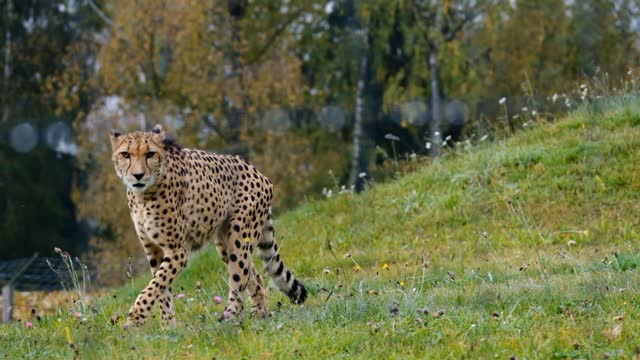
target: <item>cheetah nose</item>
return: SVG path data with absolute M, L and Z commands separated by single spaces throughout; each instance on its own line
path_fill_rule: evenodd
M 144 173 L 134 173 L 133 176 L 138 180 L 140 180 L 144 175 Z

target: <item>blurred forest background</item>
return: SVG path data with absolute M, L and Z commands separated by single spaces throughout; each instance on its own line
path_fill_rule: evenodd
M 357 189 L 392 177 L 409 163 L 438 156 L 449 148 L 506 135 L 535 121 L 553 119 L 596 95 L 628 85 L 640 57 L 639 0 L 269 0 L 1 0 L 0 5 L 0 260 L 53 251 L 54 245 L 74 253 L 84 253 L 105 271 L 99 280 L 105 283 L 121 280 L 126 259 L 142 255 L 126 208 L 125 192 L 112 167 L 107 132 L 112 129 L 124 131 L 149 128 L 160 122 L 185 146 L 243 155 L 276 183 L 275 208 L 280 212 L 306 200 Z

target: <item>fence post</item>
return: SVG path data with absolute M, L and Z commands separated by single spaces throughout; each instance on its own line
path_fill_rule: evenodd
M 22 273 L 26 271 L 31 264 L 37 259 L 39 253 L 34 253 L 32 256 L 17 272 L 2 288 L 2 297 L 3 301 L 2 312 L 2 319 L 3 323 L 7 323 L 12 321 L 13 305 L 13 286 L 16 281 Z
M 2 287 L 2 297 L 3 301 L 2 312 L 2 319 L 3 323 L 7 323 L 12 321 L 13 305 L 13 287 L 10 282 Z

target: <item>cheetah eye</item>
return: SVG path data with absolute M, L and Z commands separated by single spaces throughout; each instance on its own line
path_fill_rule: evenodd
M 130 158 L 130 154 L 127 152 L 121 152 L 121 154 L 124 158 L 128 159 Z
M 146 154 L 146 158 L 148 159 L 154 156 L 155 152 L 147 152 Z

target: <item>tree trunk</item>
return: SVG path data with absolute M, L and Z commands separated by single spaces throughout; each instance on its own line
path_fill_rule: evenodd
M 10 109 L 9 92 L 10 94 L 9 84 L 11 72 L 11 31 L 10 31 L 13 9 L 13 4 L 12 0 L 6 0 L 6 21 L 5 38 L 4 59 L 3 82 L 3 106 L 2 123 L 6 123 L 8 121 Z
M 431 142 L 430 155 L 434 157 L 439 157 L 442 152 L 442 134 L 441 130 L 442 126 L 442 101 L 439 90 L 439 69 L 438 52 L 434 46 L 429 55 L 429 66 L 431 74 L 432 110 L 432 118 L 430 124 Z
M 364 88 L 365 90 L 367 68 L 368 62 L 366 50 L 365 49 L 365 54 L 362 55 L 360 63 L 360 78 L 357 84 L 357 88 L 354 113 L 354 119 L 353 144 L 351 170 L 349 181 L 350 185 L 355 187 L 358 181 L 360 165 L 359 167 L 362 151 L 362 143 L 364 103 Z
M 440 76 L 439 51 L 441 46 L 441 39 L 436 34 L 436 38 L 431 39 L 431 44 L 429 56 L 429 68 L 431 77 L 432 109 L 432 118 L 430 124 L 431 142 L 430 155 L 433 157 L 439 157 L 442 153 L 442 120 L 443 116 L 442 107 Z M 439 0 L 436 4 L 436 10 L 435 29 L 441 29 L 442 17 L 442 9 Z

